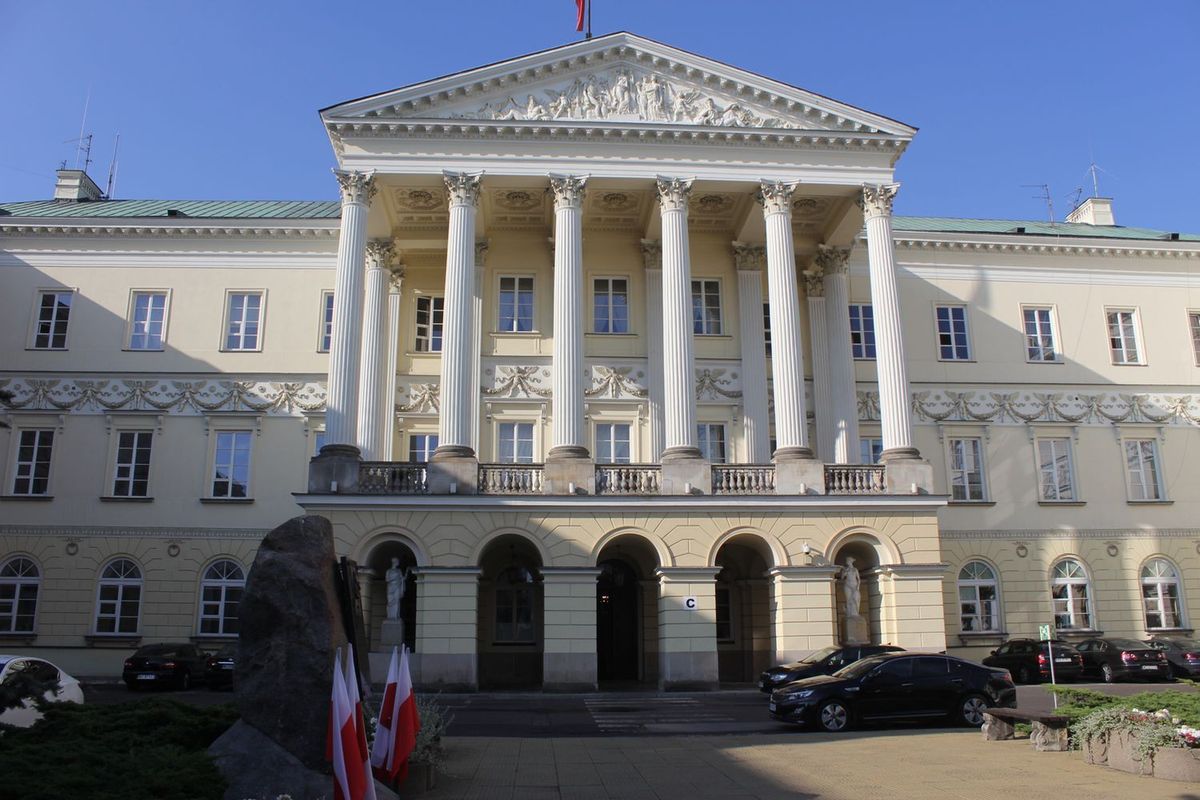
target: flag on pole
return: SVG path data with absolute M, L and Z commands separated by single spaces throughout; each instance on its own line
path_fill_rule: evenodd
M 420 726 L 408 663 L 407 648 L 403 647 L 397 659 L 397 651 L 394 647 L 370 761 L 378 778 L 393 782 L 407 774 L 408 759 L 413 749 L 417 732 Z
M 334 770 L 334 800 L 365 800 L 367 780 L 363 770 L 354 715 L 347 692 L 345 677 L 341 664 L 341 653 L 339 648 L 335 657 L 331 703 L 330 733 L 327 750 Z
M 584 32 L 584 27 L 586 8 L 588 0 L 575 0 L 577 8 L 577 26 L 576 30 L 579 32 Z
M 367 739 L 365 723 L 352 644 L 348 644 L 348 653 L 345 667 L 345 680 L 348 698 L 354 719 L 358 751 L 357 769 L 364 775 L 365 792 L 364 796 L 365 800 L 376 800 L 374 782 L 371 772 L 370 756 Z M 354 759 L 348 759 L 349 765 Z

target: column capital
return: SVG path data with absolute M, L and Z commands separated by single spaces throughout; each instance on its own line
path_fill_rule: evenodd
M 390 269 L 396 253 L 394 242 L 390 239 L 382 238 L 369 240 L 365 247 L 366 260 L 368 269 L 375 268 Z
M 448 194 L 450 206 L 467 206 L 476 207 L 478 203 L 482 173 L 459 173 L 444 171 L 443 176 L 446 189 Z
M 693 183 L 693 179 L 687 178 L 676 178 L 659 176 L 656 180 L 656 186 L 659 203 L 663 212 L 681 210 L 686 214 L 688 210 L 688 204 Z
M 643 239 L 640 243 L 644 261 L 644 268 L 648 270 L 662 270 L 662 245 L 661 240 L 653 240 Z
M 804 271 L 803 274 L 805 281 L 806 289 L 806 293 L 809 298 L 824 298 L 824 275 L 822 270 L 819 268 Z
M 859 203 L 866 217 L 885 216 L 891 216 L 894 199 L 900 187 L 899 183 L 872 185 L 863 183 L 861 196 Z
M 761 271 L 766 264 L 766 250 L 764 246 L 750 244 L 734 240 L 731 244 L 733 251 L 735 264 L 737 271 Z
M 341 191 L 341 200 L 343 204 L 354 203 L 367 205 L 378 190 L 374 180 L 374 170 L 364 172 L 356 171 L 333 170 Z
M 490 240 L 486 239 L 479 239 L 475 241 L 475 259 L 474 263 L 476 268 L 481 268 L 485 266 L 486 257 L 490 246 Z
M 839 248 L 826 244 L 819 244 L 814 263 L 824 275 L 835 274 L 845 274 L 848 270 L 848 260 L 851 252 L 850 248 Z
M 580 207 L 586 192 L 586 183 L 589 176 L 559 175 L 551 174 L 550 179 L 550 190 L 553 194 L 555 208 L 568 207 Z
M 406 273 L 406 269 L 405 265 L 401 263 L 394 266 L 389 270 L 389 293 L 394 294 L 398 294 L 401 292 L 403 280 Z
M 797 184 L 793 182 L 762 180 L 756 198 L 763 207 L 764 215 L 781 214 L 791 215 L 792 209 L 792 198 Z

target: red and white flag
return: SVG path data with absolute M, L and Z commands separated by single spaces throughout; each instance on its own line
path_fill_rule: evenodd
M 383 780 L 394 782 L 400 777 L 407 774 L 408 760 L 415 744 L 416 735 L 420 725 L 409 669 L 406 646 L 400 653 L 394 647 L 371 755 L 371 761 L 376 776 Z
M 577 26 L 576 30 L 580 32 L 584 31 L 584 24 L 587 4 L 588 0 L 575 0 L 577 8 Z
M 340 648 L 337 653 L 333 672 L 330 725 L 327 755 L 332 763 L 334 774 L 334 800 L 366 800 L 367 777 L 364 773 L 360 756 L 359 741 L 353 710 L 348 696 L 345 678 L 341 664 Z
M 356 735 L 358 742 L 358 769 L 365 777 L 365 800 L 376 800 L 374 782 L 371 772 L 370 756 L 367 739 L 365 722 L 355 664 L 353 645 L 348 643 L 348 652 L 345 668 L 345 683 L 347 687 L 347 694 L 355 722 Z

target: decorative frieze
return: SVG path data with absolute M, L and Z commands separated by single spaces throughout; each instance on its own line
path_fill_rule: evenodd
M 420 413 L 437 414 L 440 409 L 440 385 L 435 383 L 416 383 L 403 387 L 398 387 L 397 394 L 401 397 L 407 398 L 406 402 L 395 404 L 395 411 L 401 413 Z
M 0 404 L 12 410 L 52 410 L 86 414 L 116 411 L 152 411 L 184 415 L 197 415 L 218 411 L 249 411 L 269 414 L 288 415 L 325 410 L 326 388 L 323 381 L 301 379 L 293 382 L 197 379 L 193 380 L 116 378 L 112 379 L 28 378 L 0 379 L 0 389 L 12 394 L 10 399 L 0 400 Z
M 521 365 L 523 366 L 499 366 L 492 370 L 485 370 L 485 374 L 493 377 L 493 386 L 482 388 L 482 394 L 491 397 L 524 398 L 549 398 L 553 393 L 543 382 L 551 377 L 551 371 L 545 367 Z
M 591 388 L 585 391 L 585 396 L 592 399 L 599 398 L 611 399 L 642 398 L 648 397 L 648 390 L 630 377 L 634 367 L 619 367 L 593 366 L 591 380 Z M 639 379 L 644 379 L 644 372 L 638 371 L 635 377 Z
M 718 368 L 705 368 L 696 370 L 695 393 L 696 400 L 740 399 L 743 394 L 740 388 L 736 388 L 738 373 Z

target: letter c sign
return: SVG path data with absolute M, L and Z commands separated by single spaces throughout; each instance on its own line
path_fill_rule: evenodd
M 684 605 L 686 609 L 691 610 L 695 610 L 697 607 L 697 598 L 693 596 L 688 597 L 684 598 Z

